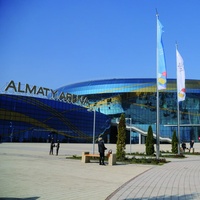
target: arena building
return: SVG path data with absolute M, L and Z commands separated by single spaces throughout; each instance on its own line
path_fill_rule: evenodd
M 149 125 L 153 127 L 154 137 L 156 137 L 156 97 L 156 79 L 109 79 L 107 80 L 97 80 L 78 83 L 61 87 L 56 90 L 34 86 L 32 87 L 25 85 L 17 84 L 12 81 L 8 84 L 0 96 L 1 106 L 0 105 L 1 112 L 0 119 L 1 137 L 3 141 L 11 140 L 18 141 L 46 141 L 52 136 L 58 138 L 64 142 L 88 142 L 102 134 L 107 142 L 116 143 L 117 125 L 121 114 L 124 113 L 127 121 L 127 143 L 144 143 Z M 180 103 L 180 131 L 181 141 L 188 141 L 192 139 L 198 142 L 200 135 L 200 80 L 186 80 L 186 99 Z M 167 79 L 167 89 L 159 92 L 160 112 L 160 142 L 171 142 L 173 131 L 177 129 L 177 106 L 176 79 Z

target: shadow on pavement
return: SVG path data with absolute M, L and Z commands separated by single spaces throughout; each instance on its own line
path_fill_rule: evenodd
M 24 198 L 20 198 L 6 197 L 0 197 L 0 200 L 36 200 L 40 198 L 41 197 L 34 197 Z
M 177 195 L 171 195 L 173 196 L 168 195 L 170 196 L 164 195 L 153 197 L 144 197 L 143 196 L 144 200 L 156 200 L 154 199 L 158 200 L 162 200 L 160 199 L 165 200 L 165 199 L 168 200 L 174 199 L 185 200 L 185 199 L 190 200 L 199 199 L 199 193 L 192 193 L 194 194 L 179 195 L 181 196 Z M 137 200 L 141 200 L 141 198 L 127 198 L 122 200 L 134 200 L 132 199 Z

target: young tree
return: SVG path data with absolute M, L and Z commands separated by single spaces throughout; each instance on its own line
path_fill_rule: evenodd
M 146 155 L 153 155 L 154 153 L 154 144 L 153 131 L 151 126 L 149 126 L 147 134 L 146 142 L 145 146 L 146 144 Z
M 172 153 L 173 153 L 177 154 L 178 152 L 178 139 L 176 135 L 176 131 L 174 129 L 172 139 Z
M 125 158 L 126 141 L 126 127 L 125 116 L 126 115 L 122 114 L 121 115 L 118 127 L 117 143 L 117 147 L 116 156 L 118 160 L 124 160 Z

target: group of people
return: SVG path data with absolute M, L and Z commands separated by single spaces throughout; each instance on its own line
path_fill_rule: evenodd
M 54 143 L 54 139 L 52 138 L 50 146 L 50 150 L 49 155 L 53 155 L 53 150 L 55 146 L 56 148 L 56 156 L 57 156 L 59 151 L 60 145 L 59 139 L 58 141 L 57 139 L 57 144 Z
M 183 150 L 184 153 L 186 149 L 190 150 L 186 147 L 186 143 L 184 142 L 182 142 L 181 146 Z M 190 149 L 192 149 L 194 145 L 194 140 L 191 140 L 190 143 Z
M 101 138 L 103 137 L 99 137 L 98 140 L 98 149 L 100 157 L 99 160 L 99 165 L 105 165 L 105 161 L 104 163 L 105 157 L 105 150 L 107 150 L 107 149 L 104 144 L 104 140 Z M 50 150 L 49 155 L 53 155 L 53 150 L 55 146 L 56 148 L 56 155 L 58 155 L 59 149 L 60 148 L 60 144 L 59 140 L 57 140 L 57 144 L 55 144 L 53 138 L 52 138 L 50 146 Z M 186 143 L 184 142 L 182 142 L 182 145 L 181 145 L 184 152 L 186 152 L 184 151 L 189 148 L 186 147 Z M 190 149 L 193 148 L 194 142 L 194 140 L 191 140 L 190 143 Z
M 104 139 L 103 141 L 102 137 L 99 137 L 98 140 L 98 149 L 100 157 L 99 160 L 99 165 L 105 165 L 104 158 L 105 160 L 105 150 L 107 150 L 107 149 L 104 144 Z M 53 155 L 53 150 L 55 146 L 56 148 L 56 154 L 57 156 L 59 151 L 60 145 L 59 139 L 58 141 L 57 139 L 57 144 L 54 143 L 54 139 L 52 137 L 50 145 L 50 150 L 49 155 Z

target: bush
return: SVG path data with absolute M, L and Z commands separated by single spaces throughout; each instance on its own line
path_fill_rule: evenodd
M 136 158 L 134 156 L 131 160 L 130 158 L 129 161 L 131 164 L 150 164 L 157 165 L 167 163 L 169 162 L 165 160 L 167 159 L 163 159 L 149 158 L 144 157 L 140 158 Z
M 153 155 L 154 153 L 154 141 L 152 128 L 153 127 L 149 126 L 147 136 L 145 146 L 146 144 L 146 155 Z
M 172 153 L 173 153 L 177 154 L 178 152 L 178 139 L 176 135 L 176 131 L 174 130 L 172 138 Z
M 126 155 L 125 151 L 126 147 L 126 129 L 125 116 L 123 113 L 120 118 L 119 124 L 118 127 L 117 144 L 117 147 L 116 156 L 118 160 L 125 160 L 125 155 Z

